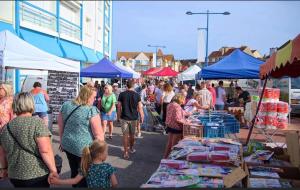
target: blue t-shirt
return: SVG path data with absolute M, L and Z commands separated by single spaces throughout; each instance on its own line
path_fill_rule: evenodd
M 110 188 L 111 186 L 111 175 L 117 170 L 110 165 L 111 164 L 106 163 L 102 163 L 100 164 L 91 164 L 86 177 L 86 181 L 88 186 L 88 188 Z
M 93 139 L 93 135 L 90 124 L 90 118 L 100 113 L 98 109 L 94 106 L 90 106 L 86 105 L 82 106 L 75 111 L 70 117 L 64 127 L 64 131 L 62 137 L 62 143 L 63 149 L 76 156 L 81 157 L 83 148 L 90 145 L 92 143 Z M 68 116 L 78 105 L 77 105 L 71 101 L 66 101 L 62 106 L 61 111 L 63 119 L 63 122 Z M 100 128 L 100 123 L 99 126 Z

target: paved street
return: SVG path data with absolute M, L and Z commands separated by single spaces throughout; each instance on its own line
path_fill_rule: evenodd
M 119 184 L 119 187 L 138 187 L 142 184 L 148 180 L 152 173 L 156 170 L 163 155 L 164 150 L 167 138 L 167 136 L 165 136 L 160 133 L 148 132 L 143 132 L 143 139 L 137 139 L 135 149 L 137 150 L 135 154 L 129 155 L 131 156 L 129 160 L 124 160 L 122 152 L 122 140 L 121 131 L 120 127 L 115 127 L 115 132 L 112 140 L 106 140 L 109 145 L 109 156 L 107 162 L 112 164 L 117 170 L 117 176 Z M 57 127 L 55 124 L 53 137 L 54 151 L 59 154 L 63 157 L 63 166 L 61 174 L 62 178 L 66 178 L 70 177 L 70 172 L 68 162 L 65 154 L 60 152 L 58 149 L 58 138 Z M 7 187 L 12 187 L 9 181 L 0 181 L 0 188 Z

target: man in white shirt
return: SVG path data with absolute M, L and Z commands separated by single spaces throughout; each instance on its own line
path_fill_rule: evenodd
M 155 109 L 160 116 L 161 110 L 161 101 L 162 93 L 163 93 L 161 89 L 162 89 L 163 83 L 163 81 L 161 81 L 157 83 L 155 89 L 154 87 L 155 101 Z
M 206 87 L 206 84 L 203 80 L 201 83 L 201 89 L 198 93 L 200 94 L 200 106 L 204 108 L 202 109 L 207 109 L 207 110 L 212 108 L 212 96 L 210 92 Z
M 219 85 L 216 89 L 216 104 L 215 106 L 216 110 L 224 110 L 224 108 L 226 100 L 226 94 L 225 90 L 223 86 L 223 81 L 219 81 Z

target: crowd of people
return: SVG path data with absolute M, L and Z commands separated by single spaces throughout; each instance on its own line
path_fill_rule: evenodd
M 116 170 L 109 164 L 105 162 L 108 155 L 108 147 L 106 142 L 113 139 L 114 125 L 120 126 L 123 136 L 123 159 L 129 159 L 131 154 L 137 152 L 134 148 L 135 138 L 142 138 L 141 129 L 151 130 L 150 114 L 147 110 L 147 105 L 153 105 L 160 118 L 160 125 L 164 127 L 168 135 L 164 158 L 167 158 L 172 148 L 183 137 L 183 126 L 193 124 L 185 118 L 196 111 L 213 109 L 222 110 L 228 105 L 236 104 L 241 106 L 250 101 L 250 94 L 232 83 L 226 91 L 223 85 L 223 81 L 219 81 L 217 88 L 209 81 L 204 81 L 197 83 L 194 90 L 190 84 L 178 84 L 174 81 L 154 80 L 135 80 L 127 80 L 126 89 L 120 89 L 118 83 L 109 84 L 94 82 L 89 82 L 81 88 L 75 100 L 66 101 L 61 107 L 57 120 L 59 130 L 60 150 L 66 154 L 71 172 L 71 179 L 60 179 L 56 166 L 51 138 L 51 133 L 48 128 L 47 109 L 50 98 L 39 82 L 34 83 L 33 88 L 30 92 L 22 92 L 13 96 L 12 87 L 8 84 L 0 84 L 0 171 L 1 177 L 8 177 L 15 187 L 48 187 L 52 184 L 68 184 L 77 187 L 100 187 L 105 188 L 117 186 Z

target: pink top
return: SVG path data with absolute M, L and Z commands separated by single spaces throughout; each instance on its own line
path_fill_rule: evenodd
M 13 113 L 12 106 L 13 98 L 11 97 L 9 97 L 7 98 L 2 99 L 4 100 L 0 100 L 0 130 L 1 130 L 3 126 L 11 120 L 13 119 Z
M 173 128 L 179 130 L 183 130 L 183 124 L 178 122 L 186 120 L 185 119 L 185 113 L 184 111 L 178 103 L 174 102 L 171 102 L 167 107 L 166 124 L 168 127 Z
M 211 87 L 212 88 L 207 88 L 210 92 L 212 96 L 212 106 L 215 106 L 216 102 L 216 93 L 215 88 Z

